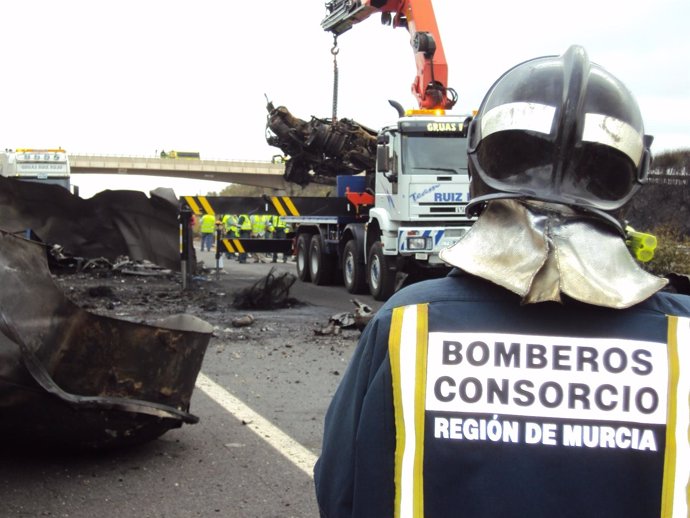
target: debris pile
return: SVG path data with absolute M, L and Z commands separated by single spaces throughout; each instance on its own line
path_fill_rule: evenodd
M 71 255 L 65 252 L 62 246 L 54 243 L 48 250 L 50 271 L 76 273 L 88 272 L 101 275 L 105 274 L 120 273 L 126 275 L 151 276 L 172 275 L 173 270 L 159 266 L 147 260 L 133 260 L 124 254 L 112 260 L 102 257 L 88 258 Z
M 198 418 L 188 412 L 193 389 L 213 328 L 206 321 L 190 315 L 177 314 L 149 325 L 92 313 L 74 304 L 58 288 L 49 272 L 44 245 L 0 231 L 0 262 L 4 267 L 0 272 L 0 327 L 0 438 L 5 441 L 27 440 L 92 449 L 141 443 L 156 438 L 170 429 L 197 422 Z M 110 288 L 101 286 L 90 292 L 90 296 L 110 299 L 115 296 Z
M 240 327 L 244 327 L 251 326 L 255 320 L 252 314 L 246 314 L 233 318 L 231 322 L 232 326 L 236 328 Z
M 179 201 L 171 189 L 161 188 L 150 191 L 150 197 L 139 191 L 103 191 L 88 199 L 82 199 L 59 186 L 28 182 L 0 176 L 0 220 L 2 230 L 13 233 L 32 234 L 32 239 L 51 245 L 57 243 L 59 249 L 53 252 L 64 261 L 73 256 L 75 265 L 78 258 L 91 258 L 104 257 L 114 261 L 118 256 L 125 255 L 135 260 L 147 260 L 178 272 L 180 268 L 179 235 Z
M 357 308 L 352 312 L 345 312 L 336 314 L 330 317 L 328 324 L 322 328 L 314 330 L 314 334 L 322 336 L 327 335 L 338 335 L 343 328 L 355 328 L 361 332 L 366 326 L 373 316 L 374 312 L 370 306 L 361 302 L 356 299 L 350 299 Z
M 275 274 L 275 268 L 271 268 L 268 274 L 263 278 L 259 280 L 249 287 L 239 291 L 234 295 L 233 306 L 236 309 L 273 309 L 289 307 L 298 303 L 297 300 L 289 296 L 290 289 L 296 280 L 296 275 L 286 272 L 279 274 Z

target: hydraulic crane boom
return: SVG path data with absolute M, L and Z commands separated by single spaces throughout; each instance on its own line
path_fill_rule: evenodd
M 366 19 L 374 13 L 381 13 L 382 23 L 393 26 L 407 28 L 409 32 L 417 69 L 417 74 L 412 85 L 412 93 L 416 98 L 421 109 L 451 109 L 457 101 L 457 93 L 447 86 L 448 68 L 431 0 L 331 0 L 326 3 L 328 14 L 321 23 L 322 28 L 333 33 L 335 37 L 347 31 L 355 24 Z

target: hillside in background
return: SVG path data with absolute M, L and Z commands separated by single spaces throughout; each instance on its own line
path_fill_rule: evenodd
M 636 229 L 642 231 L 651 231 L 661 227 L 672 228 L 683 236 L 690 237 L 690 149 L 686 149 L 662 153 L 653 158 L 649 179 L 632 201 L 626 215 L 631 225 Z

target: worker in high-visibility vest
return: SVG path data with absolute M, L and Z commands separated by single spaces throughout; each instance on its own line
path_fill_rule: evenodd
M 267 239 L 273 239 L 275 232 L 273 216 L 267 214 L 263 215 L 265 227 L 264 238 Z M 266 253 L 265 256 L 268 259 L 272 258 L 273 254 L 269 253 Z
M 261 239 L 265 238 L 266 230 L 266 219 L 265 215 L 261 214 L 255 214 L 251 216 L 252 226 L 251 237 L 255 239 Z M 258 253 L 254 255 L 254 262 L 260 262 L 259 255 Z
M 201 243 L 201 251 L 208 250 L 206 251 L 211 251 L 213 245 L 216 227 L 216 219 L 215 215 L 206 213 L 202 216 L 200 221 Z
M 271 215 L 264 215 L 265 227 L 265 232 L 264 237 L 268 239 L 272 239 L 275 230 L 273 220 L 273 216 Z
M 287 230 L 286 223 L 282 217 L 277 215 L 270 216 L 271 227 L 273 230 L 272 238 L 276 239 L 285 239 Z M 274 251 L 272 259 L 272 264 L 277 262 L 278 253 Z M 283 253 L 283 263 L 287 262 L 287 254 Z
M 234 215 L 225 215 L 223 222 L 224 224 L 225 236 L 228 238 L 239 238 L 238 216 Z
M 221 219 L 221 231 L 222 237 L 229 239 L 233 239 L 239 237 L 237 225 L 237 216 L 229 214 L 225 214 Z M 225 254 L 226 258 L 231 259 L 233 255 L 226 251 Z
M 240 214 L 237 219 L 238 220 L 239 234 L 240 239 L 247 239 L 251 237 L 252 225 L 251 219 L 249 215 L 245 214 Z M 245 252 L 239 254 L 238 259 L 239 263 L 247 263 L 247 253 Z
M 266 221 L 264 215 L 257 214 L 251 216 L 251 238 L 263 238 L 265 233 L 266 227 Z

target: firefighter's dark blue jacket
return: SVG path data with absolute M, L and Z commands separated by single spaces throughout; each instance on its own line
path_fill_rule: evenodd
M 663 356 L 670 340 L 668 315 L 690 317 L 690 296 L 661 292 L 627 310 L 613 310 L 567 299 L 562 302 L 521 305 L 519 296 L 486 281 L 455 270 L 446 278 L 421 282 L 399 291 L 385 304 L 367 326 L 326 415 L 322 452 L 315 468 L 315 484 L 320 513 L 327 518 L 393 518 L 402 505 L 401 516 L 432 518 L 594 518 L 659 518 L 663 506 L 669 516 L 679 516 L 671 497 L 688 484 L 687 430 L 674 439 L 670 430 L 683 418 L 662 408 L 667 423 L 626 421 L 626 412 L 637 405 L 641 419 L 662 403 L 678 405 L 687 415 L 688 395 L 678 397 L 650 378 L 666 368 L 665 360 L 653 359 L 644 344 L 663 344 Z M 419 493 L 409 492 L 402 472 L 408 469 L 396 461 L 396 444 L 411 439 L 397 413 L 388 341 L 395 332 L 394 308 L 423 304 L 430 335 L 443 346 L 449 364 L 463 355 L 475 365 L 507 362 L 505 337 L 558 337 L 548 353 L 548 365 L 544 368 L 532 360 L 534 376 L 522 379 L 508 368 L 484 380 L 482 369 L 467 371 L 478 375 L 459 379 L 430 368 L 426 395 L 442 406 L 424 413 L 420 461 L 414 473 L 423 481 Z M 473 401 L 493 387 L 495 396 L 506 388 L 506 413 L 476 411 L 459 403 L 462 398 Z M 567 381 L 593 368 L 599 372 L 591 388 Z M 483 338 L 465 344 L 457 333 L 474 333 Z M 688 340 L 674 344 L 686 359 L 690 351 Z M 516 342 L 513 359 L 525 362 L 525 352 Z M 565 407 L 570 399 L 571 412 L 554 416 L 558 405 Z M 679 379 L 670 360 L 666 378 Z M 690 364 L 674 365 L 687 378 Z M 439 366 L 452 374 L 455 365 Z M 429 364 L 442 362 L 429 356 Z M 489 362 L 487 353 L 497 356 Z

